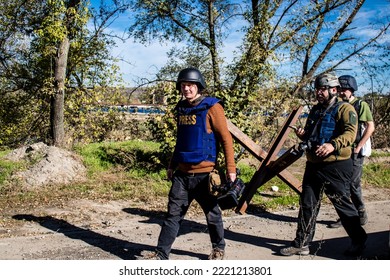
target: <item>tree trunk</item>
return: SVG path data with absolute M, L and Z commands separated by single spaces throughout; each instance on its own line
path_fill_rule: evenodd
M 72 32 L 73 23 L 75 18 L 73 12 L 70 12 L 72 8 L 77 8 L 80 4 L 81 0 L 70 0 L 66 2 L 67 10 L 66 15 L 64 23 L 67 29 L 67 33 L 63 40 L 60 43 L 58 48 L 57 55 L 55 61 L 55 68 L 54 93 L 51 99 L 51 108 L 50 117 L 51 133 L 52 145 L 59 147 L 63 147 L 65 143 L 64 138 L 65 138 L 64 127 L 64 104 L 65 88 L 66 74 L 70 44 L 70 39 L 69 37 Z
M 51 112 L 50 116 L 52 145 L 59 147 L 64 147 L 64 106 L 65 84 L 68 55 L 70 43 L 67 36 L 60 44 L 55 62 L 55 74 L 54 89 L 54 93 L 51 99 Z

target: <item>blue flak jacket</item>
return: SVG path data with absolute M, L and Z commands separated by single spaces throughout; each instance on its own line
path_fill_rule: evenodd
M 175 108 L 177 112 L 177 134 L 176 151 L 174 161 L 177 162 L 198 164 L 203 161 L 208 161 L 215 162 L 217 155 L 217 141 L 214 133 L 208 133 L 206 125 L 206 117 L 209 109 L 221 100 L 213 97 L 205 97 L 197 106 L 191 106 L 185 101 L 180 101 Z
M 318 108 L 313 107 L 313 114 L 310 114 L 308 118 L 308 123 L 309 123 L 307 128 L 308 132 L 309 140 L 320 145 L 329 142 L 340 134 L 336 127 L 336 117 L 339 107 L 342 102 L 337 102 L 329 109 L 325 113 L 321 112 L 321 105 L 314 105 Z M 317 122 L 320 122 L 317 127 L 315 127 Z M 316 129 L 316 131 L 312 130 Z

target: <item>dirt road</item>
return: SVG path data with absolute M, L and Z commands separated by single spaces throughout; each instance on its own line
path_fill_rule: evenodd
M 162 212 L 141 210 L 138 206 L 123 202 L 100 203 L 78 200 L 60 209 L 35 209 L 34 213 L 15 213 L 12 218 L 21 222 L 17 228 L 0 228 L 0 260 L 112 260 L 119 259 L 132 260 L 144 250 L 152 250 L 157 240 L 163 214 Z M 295 234 L 297 210 L 293 210 L 255 215 L 240 215 L 230 212 L 226 212 L 224 224 L 226 230 L 227 254 L 226 259 L 232 260 L 236 259 L 245 260 L 312 259 L 316 260 L 335 259 L 339 260 L 348 259 L 342 254 L 349 244 L 349 240 L 343 228 L 330 229 L 325 226 L 337 218 L 332 206 L 324 204 L 321 209 L 318 219 L 315 241 L 311 249 L 311 255 L 303 257 L 298 256 L 284 257 L 278 254 L 280 248 L 288 244 Z M 367 247 L 361 259 L 389 259 L 390 200 L 367 202 L 369 221 L 365 228 L 369 235 Z M 182 260 L 206 259 L 210 251 L 210 244 L 203 216 L 188 216 L 183 225 L 179 236 L 174 244 L 171 259 Z

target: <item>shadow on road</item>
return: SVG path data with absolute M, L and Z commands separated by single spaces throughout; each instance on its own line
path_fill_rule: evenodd
M 344 252 L 350 244 L 350 239 L 347 237 L 341 237 L 339 238 L 331 238 L 313 242 L 311 248 L 311 253 L 310 258 L 314 259 L 318 256 L 324 258 L 340 260 L 350 260 L 352 257 L 345 256 Z M 281 259 L 286 259 L 278 253 L 282 247 L 290 245 L 290 240 L 283 240 L 261 236 L 256 236 L 237 232 L 225 229 L 225 239 L 258 246 L 260 251 L 263 248 L 269 248 L 273 253 L 273 255 L 280 255 Z M 360 259 L 388 259 L 388 244 L 389 232 L 384 231 L 382 232 L 369 233 L 366 249 L 362 256 L 358 257 Z M 133 215 L 138 215 L 149 219 L 140 222 L 147 223 L 151 223 L 162 224 L 163 219 L 165 212 L 161 211 L 148 211 L 137 208 L 124 208 L 123 211 Z M 202 232 L 207 233 L 207 225 L 193 221 L 184 219 L 179 232 L 179 236 L 194 232 Z M 295 223 L 297 222 L 297 217 L 295 217 L 263 211 L 264 212 L 251 215 L 277 221 Z M 316 224 L 322 224 L 327 225 L 335 221 L 329 220 L 318 220 Z
M 108 236 L 86 229 L 73 225 L 62 219 L 58 219 L 51 216 L 45 216 L 41 217 L 25 214 L 13 215 L 13 219 L 35 222 L 48 229 L 72 239 L 80 240 L 90 245 L 101 249 L 122 259 L 129 260 L 136 259 L 144 250 L 149 251 L 153 251 L 155 247 L 144 244 L 131 242 Z M 310 258 L 314 259 L 318 256 L 330 259 L 336 259 L 340 260 L 347 259 L 343 254 L 343 250 L 348 247 L 350 241 L 348 237 L 326 239 L 319 241 L 315 241 L 311 247 L 311 254 Z M 225 232 L 225 238 L 232 241 L 255 245 L 260 249 L 267 248 L 274 252 L 273 255 L 279 255 L 279 251 L 281 247 L 288 245 L 291 241 L 241 233 L 226 229 Z M 388 245 L 389 231 L 370 233 L 367 243 L 367 247 L 363 255 L 360 259 L 389 259 Z M 148 220 L 139 222 L 148 223 L 162 224 L 163 212 L 149 211 L 141 210 L 138 208 L 126 208 L 122 210 L 127 213 L 149 218 Z M 200 232 L 207 233 L 207 226 L 197 222 L 188 220 L 184 220 L 180 230 L 179 235 L 184 235 L 193 232 Z M 171 253 L 179 255 L 190 256 L 199 259 L 207 259 L 207 255 L 183 250 L 173 249 Z M 268 213 L 268 218 L 276 219 L 284 221 L 294 222 L 296 218 Z M 286 258 L 281 256 L 281 260 Z
M 57 233 L 60 233 L 69 238 L 80 240 L 90 245 L 101 249 L 124 260 L 129 260 L 136 259 L 136 256 L 139 256 L 143 250 L 153 250 L 154 247 L 143 244 L 131 242 L 100 234 L 88 229 L 84 229 L 73 225 L 62 219 L 59 219 L 49 216 L 38 217 L 33 215 L 23 214 L 15 215 L 12 217 L 17 220 L 23 220 L 37 223 L 44 227 Z M 180 254 L 191 255 L 198 258 L 205 256 L 203 255 L 179 250 L 175 250 L 175 254 Z

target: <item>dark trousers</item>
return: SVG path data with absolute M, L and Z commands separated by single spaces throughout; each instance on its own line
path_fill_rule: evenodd
M 359 154 L 354 154 L 352 155 L 353 167 L 353 172 L 351 184 L 351 198 L 353 203 L 358 211 L 362 211 L 365 210 L 365 206 L 363 200 L 361 184 L 361 180 L 363 169 L 364 157 Z
M 221 211 L 217 203 L 217 199 L 209 193 L 208 184 L 208 173 L 193 176 L 177 171 L 173 177 L 173 181 L 169 195 L 168 210 L 166 217 L 162 225 L 161 231 L 158 239 L 157 252 L 163 259 L 168 259 L 173 244 L 178 234 L 182 222 L 192 201 L 195 200 L 199 203 L 205 215 L 211 242 L 213 248 L 225 249 L 224 231 Z
M 350 198 L 350 182 L 352 174 L 352 159 L 326 163 L 313 163 L 307 162 L 302 185 L 302 192 L 300 198 L 300 208 L 298 218 L 298 226 L 294 243 L 295 247 L 301 247 L 309 244 L 313 239 L 315 233 L 316 219 L 320 209 L 322 194 L 325 193 L 332 203 L 339 217 L 344 228 L 354 244 L 364 243 L 368 237 L 365 231 L 361 226 L 358 212 Z

